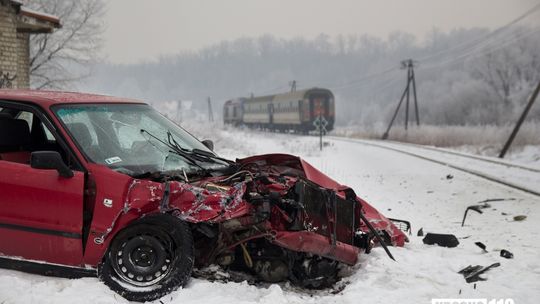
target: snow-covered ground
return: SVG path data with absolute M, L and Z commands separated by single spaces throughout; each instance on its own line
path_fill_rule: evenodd
M 389 138 L 393 141 L 426 145 L 459 151 L 489 157 L 497 157 L 513 128 L 513 124 L 497 125 L 432 125 L 410 126 L 408 130 L 398 127 L 393 128 Z M 520 130 L 511 147 L 506 154 L 505 159 L 530 166 L 540 168 L 540 127 L 540 123 L 533 120 L 525 123 Z M 380 139 L 388 125 L 379 123 L 374 125 L 356 125 L 338 126 L 332 133 L 337 136 L 361 139 Z
M 534 166 L 534 163 L 519 163 L 492 157 L 473 155 L 448 149 L 410 144 L 391 141 L 348 139 L 335 137 L 335 139 L 356 142 L 371 145 L 381 146 L 402 151 L 431 159 L 443 163 L 470 171 L 479 173 L 490 178 L 500 180 L 511 185 L 515 185 L 516 187 L 529 190 L 535 193 L 540 193 L 540 168 Z
M 228 158 L 242 157 L 253 154 L 279 152 L 300 155 L 333 178 L 354 188 L 357 194 L 367 200 L 387 216 L 409 220 L 413 226 L 411 241 L 403 248 L 390 248 L 397 261 L 390 260 L 381 248 L 374 249 L 370 254 L 361 256 L 359 265 L 343 270 L 346 287 L 336 295 L 326 291 L 311 292 L 298 290 L 286 283 L 266 286 L 253 286 L 246 283 L 222 283 L 193 278 L 187 287 L 161 299 L 161 303 L 273 303 L 431 303 L 431 298 L 512 298 L 515 303 L 538 303 L 540 299 L 540 199 L 536 197 L 462 172 L 406 155 L 356 143 L 325 139 L 326 146 L 322 152 L 318 150 L 318 138 L 225 129 L 215 126 L 188 125 L 198 136 L 214 139 L 217 152 Z M 0 269 L 0 303 L 127 303 L 94 278 L 71 280 L 32 275 Z M 424 245 L 415 232 L 421 228 L 426 232 L 456 234 L 461 244 L 455 249 Z M 486 281 L 468 285 L 457 271 L 469 265 L 489 265 L 498 261 L 502 265 L 485 273 Z M 487 199 L 506 199 L 492 204 L 483 214 L 470 212 L 465 227 L 461 227 L 461 220 L 466 207 Z M 500 249 L 506 249 L 514 253 L 515 259 L 504 259 L 499 256 Z M 478 241 L 487 245 L 488 254 L 473 244 Z M 513 221 L 515 215 L 527 215 L 525 221 Z
M 509 150 L 505 156 L 505 160 L 509 160 L 516 163 L 540 169 L 540 145 L 526 145 L 519 147 L 515 147 Z M 500 147 L 489 146 L 481 146 L 463 145 L 465 146 L 452 147 L 453 150 L 459 151 L 467 153 L 474 154 L 491 157 L 496 157 L 500 152 Z

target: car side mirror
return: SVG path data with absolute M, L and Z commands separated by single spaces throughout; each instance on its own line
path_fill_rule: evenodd
M 58 171 L 59 175 L 66 178 L 70 178 L 74 176 L 73 171 L 63 162 L 62 158 L 58 152 L 54 151 L 37 151 L 31 153 L 31 157 L 30 164 L 32 168 L 37 169 L 53 169 Z
M 202 143 L 204 145 L 209 149 L 212 151 L 214 150 L 214 144 L 212 140 L 203 140 Z

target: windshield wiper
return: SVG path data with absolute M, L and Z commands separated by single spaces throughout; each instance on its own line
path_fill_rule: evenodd
M 170 145 L 174 146 L 178 149 L 196 156 L 203 157 L 205 161 L 210 161 L 216 163 L 217 163 L 216 159 L 217 160 L 224 162 L 228 165 L 232 165 L 234 162 L 218 156 L 211 152 L 205 151 L 197 148 L 190 150 L 187 149 L 182 147 L 175 139 L 173 134 L 169 131 L 167 131 L 168 140 Z
M 171 135 L 169 131 L 167 132 L 168 136 L 168 139 L 169 143 L 166 142 L 160 139 L 151 133 L 144 129 L 141 129 L 141 133 L 145 133 L 160 142 L 172 150 L 170 151 L 181 156 L 192 164 L 196 166 L 201 169 L 204 174 L 208 174 L 208 170 L 203 167 L 197 163 L 197 161 L 189 154 L 188 150 L 186 150 L 180 147 L 174 140 L 171 143 L 171 139 L 172 133 Z
M 196 148 L 191 150 L 192 153 L 197 155 L 209 158 L 213 160 L 218 160 L 226 163 L 230 165 L 234 164 L 235 162 L 218 156 L 211 152 L 210 152 Z

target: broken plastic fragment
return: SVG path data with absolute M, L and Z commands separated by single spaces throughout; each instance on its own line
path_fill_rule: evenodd
M 509 252 L 508 250 L 502 249 L 500 252 L 500 256 L 505 258 L 508 259 L 512 259 L 514 257 L 513 253 Z
M 438 245 L 438 246 L 451 248 L 455 247 L 459 245 L 459 242 L 455 235 L 449 234 L 445 234 L 427 233 L 423 240 L 423 243 L 429 245 Z
M 522 221 L 526 219 L 528 217 L 525 215 L 517 215 L 519 216 L 514 216 L 513 219 L 515 221 Z
M 475 246 L 476 245 L 482 249 L 484 253 L 485 253 L 489 252 L 486 250 L 486 245 L 481 242 L 475 242 Z
M 463 269 L 458 272 L 458 273 L 463 274 L 464 277 L 467 283 L 471 283 L 479 281 L 485 281 L 486 279 L 479 276 L 492 268 L 499 267 L 501 263 L 495 263 L 491 265 L 486 267 L 479 265 L 474 266 L 470 265 Z

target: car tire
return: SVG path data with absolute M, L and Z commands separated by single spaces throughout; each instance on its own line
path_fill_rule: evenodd
M 114 238 L 102 262 L 98 267 L 98 278 L 105 283 L 108 287 L 128 300 L 142 302 L 155 300 L 185 285 L 190 279 L 194 261 L 193 239 L 189 225 L 175 217 L 168 215 L 159 215 L 146 217 L 123 229 Z

